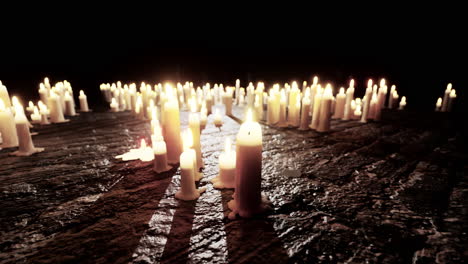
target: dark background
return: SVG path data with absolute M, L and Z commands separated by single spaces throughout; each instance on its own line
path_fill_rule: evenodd
M 465 77 L 467 53 L 463 29 L 458 21 L 447 20 L 439 21 L 436 16 L 431 19 L 410 24 L 406 22 L 375 25 L 382 20 L 366 20 L 358 24 L 338 22 L 333 26 L 309 18 L 295 25 L 265 22 L 255 24 L 247 19 L 227 26 L 214 18 L 200 24 L 163 22 L 145 23 L 145 27 L 121 23 L 122 19 L 104 19 L 98 23 L 81 23 L 60 27 L 63 21 L 53 20 L 47 23 L 34 23 L 24 26 L 14 25 L 3 35 L 0 47 L 0 78 L 12 95 L 21 95 L 24 101 L 38 98 L 37 91 L 39 83 L 47 76 L 52 84 L 65 79 L 70 81 L 76 93 L 81 89 L 87 92 L 91 105 L 100 103 L 99 84 L 105 82 L 134 82 L 193 81 L 197 84 L 204 82 L 233 84 L 236 78 L 240 78 L 244 87 L 248 81 L 266 81 L 269 88 L 274 82 L 309 81 L 317 74 L 322 82 L 332 82 L 335 87 L 346 86 L 351 77 L 357 81 L 357 96 L 362 96 L 368 77 L 376 81 L 384 76 L 390 84 L 396 84 L 399 94 L 407 96 L 408 108 L 425 111 L 433 110 L 437 97 L 442 96 L 448 82 L 452 82 L 457 92 L 459 102 L 464 100 L 464 89 L 468 83 Z M 458 102 L 458 111 L 465 111 Z

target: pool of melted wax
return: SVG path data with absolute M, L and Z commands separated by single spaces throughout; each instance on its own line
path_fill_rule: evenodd
M 384 111 L 383 122 L 363 124 L 355 121 L 332 121 L 332 131 L 325 133 L 274 128 L 263 125 L 263 157 L 262 192 L 272 203 L 272 209 L 256 218 L 229 220 L 227 203 L 232 199 L 233 190 L 215 190 L 209 181 L 218 174 L 218 157 L 228 136 L 234 143 L 243 109 L 234 106 L 233 117 L 223 117 L 224 125 L 219 129 L 212 125 L 212 118 L 200 137 L 205 165 L 203 178 L 198 185 L 207 189 L 197 201 L 179 201 L 173 197 L 180 185 L 179 168 L 160 174 L 153 173 L 151 164 L 138 161 L 123 162 L 112 158 L 137 146 L 141 138 L 149 139 L 149 122 L 136 120 L 130 113 L 85 113 L 64 124 L 35 127 L 34 145 L 47 148 L 45 152 L 28 157 L 13 157 L 8 155 L 9 150 L 0 150 L 0 180 L 1 210 L 0 263 L 156 263 L 266 263 L 332 263 L 336 262 L 359 263 L 401 263 L 460 262 L 466 258 L 467 202 L 467 155 L 457 147 L 462 139 L 451 134 L 453 123 L 448 116 L 438 113 L 427 116 L 408 112 Z M 184 111 L 181 115 L 182 127 L 187 127 L 188 115 Z

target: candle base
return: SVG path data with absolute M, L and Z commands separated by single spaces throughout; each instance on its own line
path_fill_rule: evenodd
M 79 110 L 79 112 L 92 112 L 92 109 L 87 109 L 89 110 Z
M 256 210 L 250 211 L 240 211 L 238 210 L 236 201 L 234 199 L 229 202 L 228 203 L 228 207 L 232 212 L 229 213 L 228 218 L 232 220 L 234 220 L 238 214 L 241 218 L 251 218 L 257 215 L 260 215 L 271 209 L 271 203 L 266 196 L 262 195 L 261 203 L 260 204 Z
M 278 122 L 276 125 L 277 127 L 284 128 L 288 127 L 288 124 L 285 122 Z
M 12 153 L 10 153 L 10 155 L 15 156 L 29 156 L 34 154 L 37 153 L 43 152 L 46 149 L 42 148 L 36 148 L 36 147 L 28 151 L 19 151 L 19 150 Z
M 229 182 L 223 182 L 221 179 L 220 175 L 218 175 L 210 181 L 212 182 L 214 188 L 219 189 L 234 189 L 235 187 L 235 181 Z
M 180 200 L 189 201 L 198 199 L 200 196 L 206 189 L 204 186 L 203 188 L 199 188 L 195 190 L 195 192 L 189 194 L 183 193 L 180 189 L 177 193 L 176 191 L 175 198 L 176 198 Z

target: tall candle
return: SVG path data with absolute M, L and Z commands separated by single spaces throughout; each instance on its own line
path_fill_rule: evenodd
M 447 111 L 448 107 L 448 103 L 450 99 L 450 94 L 452 89 L 452 85 L 453 84 L 449 83 L 446 88 L 442 104 L 442 111 L 445 112 Z
M 210 181 L 213 183 L 214 188 L 235 188 L 235 177 L 236 159 L 236 155 L 235 151 L 231 150 L 231 143 L 229 139 L 230 138 L 226 138 L 225 144 L 225 148 L 224 152 L 220 154 L 219 159 L 219 175 Z
M 222 101 L 225 106 L 226 112 L 225 110 L 226 115 L 231 115 L 232 113 L 232 93 L 230 87 L 226 87 L 226 92 L 223 93 L 222 97 Z
M 335 110 L 334 113 L 333 118 L 339 119 L 343 118 L 344 114 L 345 105 L 346 101 L 346 97 L 345 90 L 343 87 L 341 87 L 338 94 L 336 96 Z
M 9 94 L 7 88 L 0 82 L 0 99 L 2 99 L 5 105 L 5 107 L 10 107 L 12 106 L 11 103 Z
M 344 111 L 343 120 L 348 120 L 350 119 L 351 111 L 351 102 L 354 98 L 354 82 L 353 78 L 350 82 L 350 85 L 346 92 L 346 98 L 345 107 Z
M 206 96 L 206 99 L 205 100 L 207 113 L 208 115 L 212 113 L 212 108 L 214 104 L 213 99 L 213 97 L 211 91 L 209 91 Z
M 301 97 L 300 93 L 294 93 L 295 99 L 295 104 L 292 106 L 290 106 L 288 116 L 289 125 L 293 127 L 298 127 L 300 124 L 300 117 L 301 101 Z
M 181 179 L 180 183 L 181 185 L 180 190 L 176 192 L 175 197 L 181 200 L 193 200 L 197 199 L 200 195 L 201 191 L 196 189 L 195 182 L 196 159 L 196 155 L 194 150 L 190 148 L 192 144 L 192 136 L 190 133 L 190 128 L 183 136 L 184 140 L 184 151 L 180 155 L 180 165 Z
M 250 108 L 247 113 L 246 120 L 241 126 L 237 135 L 236 150 L 235 189 L 234 200 L 229 203 L 230 208 L 234 214 L 238 214 L 242 217 L 250 217 L 262 211 L 261 183 L 262 163 L 262 133 L 261 126 L 256 122 L 252 121 L 252 112 Z
M 363 110 L 361 115 L 361 119 L 360 121 L 364 123 L 365 121 L 366 123 L 369 115 L 370 108 L 370 104 L 372 97 L 372 80 L 369 80 L 367 89 L 366 90 L 365 95 L 363 99 Z
M 220 112 L 218 107 L 217 109 L 216 107 L 214 115 L 214 125 L 219 128 L 223 125 L 222 117 Z
M 255 120 L 259 121 L 263 119 L 263 105 L 260 98 L 258 94 L 256 94 L 255 97 L 254 110 L 255 108 Z
M 74 104 L 69 92 L 65 92 L 65 115 L 71 116 L 75 116 L 76 114 Z
M 164 111 L 162 115 L 164 117 L 163 130 L 164 136 L 167 146 L 168 160 L 169 164 L 176 164 L 182 151 L 182 145 L 180 133 L 180 120 L 178 104 L 176 99 L 172 97 L 172 94 L 168 94 L 168 101 L 164 105 Z
M 308 87 L 302 100 L 301 117 L 300 125 L 299 130 L 308 130 L 309 128 L 310 107 L 310 91 Z
M 2 139 L 2 142 L 1 147 L 3 148 L 7 148 L 14 147 L 18 146 L 18 140 L 17 133 L 15 125 L 15 121 L 10 107 L 6 107 L 4 102 L 2 98 L 0 98 L 0 135 Z
M 317 91 L 318 83 L 318 77 L 316 76 L 314 76 L 312 85 L 311 86 L 310 98 L 311 106 L 310 105 L 311 111 L 311 115 L 314 107 L 315 96 Z
M 239 102 L 240 85 L 240 81 L 238 78 L 235 83 L 235 102 L 238 106 Z
M 280 98 L 279 117 L 277 124 L 278 127 L 287 127 L 286 111 L 287 103 L 286 98 L 286 94 L 285 89 L 282 89 L 281 92 Z
M 330 130 L 331 108 L 331 106 L 333 98 L 332 89 L 330 84 L 328 84 L 324 92 L 320 102 L 320 116 L 317 128 L 318 133 L 319 132 L 326 132 Z
M 312 129 L 316 129 L 318 126 L 320 118 L 320 112 L 321 108 L 320 106 L 323 93 L 322 89 L 320 85 L 318 85 L 317 88 L 316 93 L 314 97 L 314 101 L 313 106 L 311 123 L 309 127 Z
M 50 96 L 48 100 L 50 107 L 50 119 L 52 123 L 60 123 L 68 121 L 66 120 L 65 119 L 63 113 L 61 102 L 59 98 L 55 92 L 51 92 Z
M 18 137 L 18 147 L 19 145 L 18 151 L 12 153 L 12 155 L 23 156 L 28 156 L 38 152 L 41 152 L 45 149 L 39 148 L 34 147 L 29 128 L 29 123 L 26 117 L 23 109 L 21 105 L 18 106 L 15 106 L 15 119 L 16 129 Z
M 198 172 L 203 166 L 202 153 L 201 155 L 200 133 L 200 120 L 197 113 L 196 112 L 196 103 L 194 99 L 194 98 L 188 100 L 191 108 L 191 112 L 189 115 L 189 126 L 192 133 L 192 137 L 193 147 L 196 153 L 196 166 L 197 172 L 195 176 L 196 181 L 200 180 L 201 176 Z
M 394 85 L 392 85 L 390 90 L 390 94 L 388 104 L 388 108 L 392 109 L 394 106 L 394 96 L 393 96 L 396 91 L 396 86 Z
M 373 91 L 370 103 L 369 110 L 368 119 L 375 119 L 375 117 L 377 109 L 378 98 L 376 93 L 374 92 Z
M 452 89 L 450 94 L 449 96 L 449 100 L 448 104 L 447 111 L 451 112 L 454 104 L 454 102 L 457 96 L 456 94 L 456 90 L 454 89 Z
M 47 102 L 49 95 L 49 90 L 44 87 L 46 86 L 42 83 L 41 82 L 39 87 L 40 87 L 38 91 L 39 91 L 40 99 L 43 103 L 47 104 Z
M 406 100 L 406 98 L 407 97 L 403 96 L 400 102 L 399 106 L 399 110 L 404 110 L 405 107 L 407 103 Z

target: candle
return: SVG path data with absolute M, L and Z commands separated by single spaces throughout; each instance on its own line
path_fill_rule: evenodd
M 406 101 L 406 97 L 404 96 L 403 96 L 400 102 L 399 106 L 399 110 L 403 110 L 405 107 L 407 103 Z
M 87 101 L 87 97 L 82 89 L 81 91 L 80 89 L 79 97 L 80 107 L 80 111 L 85 112 L 89 112 L 88 102 Z
M 396 87 L 397 86 L 393 85 L 391 87 L 389 99 L 388 104 L 388 108 L 392 109 L 394 106 L 394 95 L 396 92 Z
M 215 109 L 214 120 L 214 125 L 219 128 L 223 125 L 222 117 L 218 108 Z
M 242 217 L 251 217 L 256 214 L 261 212 L 263 209 L 262 205 L 261 186 L 262 160 L 262 132 L 260 124 L 252 120 L 252 112 L 250 108 L 247 113 L 246 120 L 241 126 L 237 135 L 236 150 L 235 188 L 234 199 L 228 203 L 229 208 L 233 211 L 230 215 L 232 219 L 237 213 Z
M 346 101 L 346 96 L 344 87 L 341 87 L 338 94 L 337 93 L 335 105 L 335 109 L 334 113 L 333 118 L 338 119 L 339 119 L 343 118 L 344 114 L 345 105 Z
M 164 122 L 162 124 L 164 137 L 167 145 L 167 152 L 168 160 L 169 164 L 176 164 L 182 151 L 182 145 L 180 131 L 180 119 L 179 110 L 178 106 L 177 101 L 172 95 L 172 89 L 168 89 L 167 97 L 167 101 L 164 105 L 164 110 L 162 114 Z
M 319 84 L 317 87 L 316 93 L 314 97 L 314 101 L 313 106 L 311 124 L 308 126 L 312 129 L 316 129 L 318 126 L 320 118 L 320 113 L 321 107 L 320 107 L 323 91 L 323 90 Z
M 28 106 L 26 109 L 29 113 L 32 113 L 34 111 L 34 107 L 35 107 L 33 102 L 31 101 L 29 101 Z
M 278 127 L 287 127 L 286 113 L 286 109 L 287 105 L 286 104 L 287 102 L 285 89 L 282 89 L 281 92 L 280 98 L 279 117 L 277 124 Z
M 110 105 L 111 111 L 112 112 L 118 112 L 119 110 L 119 103 L 118 105 L 117 101 L 115 97 L 114 98 L 113 97 Z M 143 113 L 144 116 L 144 109 L 142 104 L 142 109 L 139 110 Z
M 48 100 L 50 107 L 50 118 L 52 123 L 61 123 L 66 122 L 69 120 L 65 120 L 63 113 L 61 102 L 58 96 L 55 92 L 51 92 L 50 96 Z
M 291 106 L 290 105 L 288 116 L 289 125 L 293 127 L 298 127 L 300 124 L 300 119 L 301 101 L 301 97 L 300 93 L 293 93 L 293 95 L 295 98 L 295 104 Z
M 299 130 L 308 130 L 309 128 L 310 107 L 310 90 L 311 89 L 307 88 L 304 96 L 302 100 L 301 117 L 300 125 Z
M 167 150 L 165 142 L 163 140 L 159 140 L 158 141 L 156 137 L 153 137 L 152 144 L 154 154 L 153 169 L 156 173 L 159 173 L 167 171 L 171 169 L 172 167 L 168 165 L 167 160 Z
M 15 121 L 10 107 L 6 107 L 5 102 L 4 104 L 3 98 L 0 98 L 0 135 L 2 139 L 2 142 L 1 147 L 3 148 L 7 148 L 14 147 L 18 146 L 18 140 L 17 133 L 15 125 Z
M 280 100 L 279 89 L 279 85 L 276 84 L 269 92 L 269 96 L 267 98 L 267 123 L 268 125 L 272 125 L 276 124 L 279 120 L 280 108 Z
M 197 113 L 196 112 L 196 103 L 194 98 L 188 100 L 191 108 L 191 113 L 189 113 L 189 126 L 193 138 L 192 139 L 193 144 L 192 145 L 196 153 L 196 170 L 195 179 L 196 181 L 200 180 L 201 176 L 199 172 L 199 170 L 203 167 L 203 163 L 201 151 L 200 136 L 200 120 Z
M 46 125 L 51 123 L 48 121 L 48 117 L 50 113 L 46 105 L 41 102 L 43 101 L 39 101 L 38 104 L 41 116 L 41 120 L 40 123 L 42 125 Z
M 258 94 L 256 94 L 255 97 L 254 110 L 255 108 L 255 120 L 259 121 L 263 119 L 263 105 L 260 98 Z
M 450 94 L 449 96 L 449 100 L 448 104 L 447 111 L 451 112 L 453 107 L 454 102 L 457 96 L 456 94 L 456 90 L 454 89 L 452 89 Z
M 375 119 L 375 115 L 377 110 L 377 106 L 378 100 L 376 92 L 375 93 L 373 89 L 373 91 L 370 103 L 369 110 L 368 119 Z
M 143 97 L 139 96 L 138 97 L 136 101 L 135 112 L 137 118 L 143 120 L 144 118 L 144 112 L 142 98 Z M 161 121 L 163 120 L 161 115 Z M 161 111 L 163 111 L 162 109 Z
M 33 111 L 34 112 L 30 115 L 31 117 L 32 123 L 40 123 L 41 119 L 41 113 L 40 115 L 39 110 L 37 106 L 34 106 Z
M 436 106 L 435 111 L 441 111 L 442 102 L 442 98 L 440 97 L 439 97 L 436 103 Z
M 76 114 L 74 104 L 69 92 L 65 92 L 65 115 L 71 116 L 75 116 Z
M 452 85 L 453 84 L 449 83 L 446 88 L 442 104 L 442 112 L 446 112 L 448 108 L 448 103 L 450 99 L 450 94 L 452 89 Z
M 7 88 L 0 82 L 0 99 L 2 99 L 6 107 L 8 108 L 12 106 L 11 103 L 9 94 Z
M 316 76 L 314 76 L 312 86 L 311 84 L 310 100 L 311 104 L 310 109 L 311 107 L 311 113 L 312 113 L 314 106 L 315 96 L 317 91 L 318 83 L 318 77 Z
M 363 99 L 363 111 L 362 113 L 360 122 L 364 122 L 363 123 L 367 122 L 368 116 L 369 116 L 371 97 L 372 99 L 372 81 L 371 78 L 368 82 L 368 85 L 366 90 L 365 95 Z
M 214 103 L 213 102 L 213 98 L 212 94 L 210 90 L 208 90 L 205 101 L 207 113 L 207 115 L 212 113 L 212 108 Z
M 39 93 L 40 99 L 43 103 L 47 104 L 47 102 L 49 95 L 49 90 L 44 87 L 46 86 L 42 83 L 40 83 L 39 88 Z
M 232 92 L 230 88 L 231 87 L 226 87 L 226 92 L 223 93 L 222 97 L 222 101 L 225 106 L 225 111 L 226 115 L 232 115 Z
M 362 113 L 361 110 L 361 105 L 356 105 L 356 108 L 354 112 L 354 117 L 355 115 L 356 119 L 359 119 L 360 118 Z
M 184 151 L 181 153 L 180 158 L 181 186 L 180 190 L 176 192 L 175 197 L 181 200 L 193 200 L 197 199 L 204 190 L 205 189 L 196 189 L 195 182 L 196 155 L 194 150 L 190 148 L 192 145 L 192 136 L 189 128 L 183 135 Z
M 343 120 L 348 120 L 350 119 L 351 111 L 351 101 L 353 100 L 354 96 L 354 81 L 353 78 L 350 82 L 350 85 L 346 92 L 346 99 L 344 112 L 343 116 Z
M 238 79 L 236 79 L 235 86 L 235 102 L 238 106 L 239 103 L 239 99 L 240 87 L 240 80 Z
M 15 108 L 15 120 L 16 128 L 18 139 L 18 146 L 19 146 L 18 150 L 12 153 L 12 155 L 21 156 L 27 156 L 31 155 L 35 153 L 41 152 L 45 149 L 39 148 L 34 147 L 31 136 L 29 128 L 29 123 L 26 117 L 22 106 L 18 104 Z
M 236 157 L 236 152 L 231 149 L 231 143 L 229 139 L 230 138 L 226 138 L 225 144 L 225 148 L 224 152 L 220 154 L 219 159 L 219 175 L 210 181 L 213 183 L 214 188 L 221 188 L 219 189 L 228 188 L 235 188 L 235 179 Z
M 205 128 L 207 123 L 207 115 L 206 102 L 203 102 L 200 113 L 200 130 L 206 129 Z
M 330 130 L 331 107 L 331 106 L 333 98 L 332 92 L 332 88 L 330 84 L 327 84 L 322 97 L 320 101 L 320 116 L 317 127 L 317 131 L 320 132 L 326 132 Z

